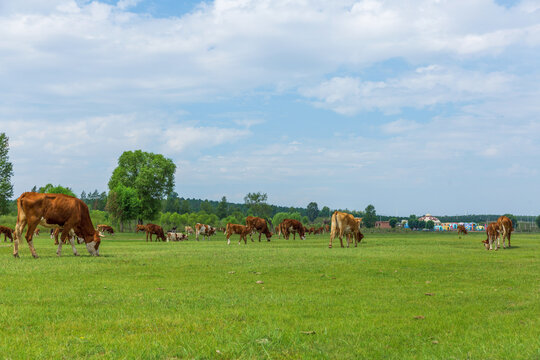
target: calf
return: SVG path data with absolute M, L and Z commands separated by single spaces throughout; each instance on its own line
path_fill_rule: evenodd
M 457 228 L 458 235 L 464 234 L 462 235 L 467 235 L 468 232 L 464 225 L 458 225 Z
M 3 235 L 4 233 L 4 241 L 5 243 L 8 237 L 12 243 L 13 242 L 13 238 L 12 233 L 13 235 L 14 230 L 8 227 L 2 226 L 0 226 L 0 237 L 2 233 Z
M 495 222 L 491 222 L 486 228 L 487 239 L 481 242 L 483 242 L 484 243 L 486 250 L 493 250 L 492 244 L 496 241 L 497 241 L 495 248 L 497 251 L 500 245 L 499 229 L 499 225 Z
M 230 245 L 230 239 L 231 235 L 236 234 L 240 235 L 240 238 L 238 244 L 240 244 L 243 238 L 246 245 L 247 243 L 247 236 L 251 231 L 251 229 L 247 226 L 236 224 L 229 223 L 226 225 L 226 229 L 225 231 L 227 240 L 227 244 Z M 250 240 L 253 242 L 253 239 Z
M 164 233 L 164 232 L 161 226 L 154 224 L 148 223 L 146 226 L 146 240 L 148 243 L 148 237 L 150 237 L 150 242 L 152 242 L 152 234 L 156 235 L 156 241 L 160 240 L 165 242 L 166 240 Z
M 112 235 L 114 235 L 114 231 L 112 227 L 108 225 L 102 224 L 101 224 L 97 226 L 98 231 L 102 232 L 102 233 L 106 232 Z
M 186 234 L 180 233 L 171 232 L 167 232 L 167 241 L 181 241 L 188 240 L 188 236 Z
M 298 220 L 290 219 L 285 219 L 281 224 L 281 229 L 283 233 L 285 239 L 288 240 L 291 233 L 295 234 L 294 235 L 294 240 L 297 232 L 299 234 L 301 239 L 305 241 L 305 236 L 304 227 Z
M 185 226 L 185 233 L 188 234 L 193 234 L 194 232 L 192 227 L 190 226 Z

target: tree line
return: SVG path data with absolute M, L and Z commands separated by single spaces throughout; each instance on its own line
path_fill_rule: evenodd
M 108 182 L 108 192 L 95 190 L 81 193 L 79 197 L 100 220 L 118 225 L 122 231 L 125 224 L 140 223 L 151 221 L 160 222 L 164 224 L 192 224 L 196 222 L 215 224 L 226 222 L 243 223 L 246 216 L 251 215 L 266 218 L 277 224 L 284 217 L 297 219 L 306 225 L 311 224 L 318 226 L 330 223 L 331 210 L 327 205 L 319 209 L 317 202 L 310 202 L 305 208 L 280 206 L 268 204 L 268 194 L 259 192 L 246 194 L 243 203 L 232 203 L 224 196 L 218 201 L 180 197 L 174 190 L 174 175 L 177 167 L 172 160 L 158 154 L 136 150 L 124 152 L 118 159 L 118 165 L 114 170 Z M 9 159 L 9 139 L 5 133 L 0 133 L 0 214 L 16 214 L 16 204 L 13 198 L 13 186 L 10 181 L 13 174 L 13 166 Z M 405 218 L 397 218 L 377 214 L 373 205 L 369 204 L 364 211 L 341 209 L 337 209 L 362 218 L 365 227 L 374 227 L 377 220 L 389 221 L 392 227 L 406 218 L 413 227 L 433 227 L 430 223 L 420 224 L 415 215 Z M 470 222 L 483 223 L 497 220 L 498 215 L 464 215 L 462 216 L 438 216 L 442 222 Z M 59 193 L 76 196 L 71 188 L 60 185 L 47 184 L 41 187 L 35 186 L 30 190 L 42 193 Z M 510 215 L 515 223 L 525 220 L 525 217 Z M 535 220 L 540 228 L 540 215 Z

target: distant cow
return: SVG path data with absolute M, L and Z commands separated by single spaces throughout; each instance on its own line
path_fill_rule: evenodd
M 493 250 L 492 244 L 496 242 L 495 246 L 495 250 L 499 250 L 498 249 L 500 245 L 499 228 L 497 223 L 495 222 L 491 222 L 486 228 L 487 239 L 481 242 L 483 242 L 484 243 L 486 250 Z
M 188 236 L 186 234 L 173 232 L 167 232 L 167 241 L 181 241 L 188 240 Z
M 2 233 L 3 235 L 4 233 L 4 241 L 5 243 L 8 237 L 12 243 L 13 242 L 13 238 L 12 233 L 13 235 L 14 230 L 8 227 L 2 226 L 0 226 L 0 237 Z
M 285 239 L 288 240 L 291 233 L 294 234 L 294 240 L 295 238 L 296 233 L 298 233 L 301 239 L 305 241 L 305 236 L 304 227 L 298 220 L 290 219 L 284 219 L 284 220 L 281 224 L 281 229 L 283 233 Z
M 98 231 L 102 232 L 103 233 L 107 232 L 108 233 L 112 235 L 114 234 L 114 231 L 112 227 L 108 225 L 102 224 L 101 224 L 97 226 Z
M 83 201 L 74 197 L 62 194 L 45 194 L 30 192 L 24 192 L 17 200 L 18 211 L 16 228 L 14 234 L 14 256 L 19 258 L 18 249 L 19 244 L 24 228 L 28 225 L 25 237 L 34 258 L 38 257 L 33 245 L 33 235 L 38 224 L 47 227 L 62 227 L 63 229 L 61 237 L 64 241 L 69 235 L 70 231 L 83 238 L 86 244 L 87 249 L 92 256 L 99 256 L 99 247 L 102 235 L 95 229 L 90 218 L 88 207 Z M 73 240 L 70 239 L 71 244 L 75 255 L 78 255 Z M 61 254 L 61 244 L 58 245 L 57 256 Z
M 227 240 L 227 244 L 230 245 L 230 239 L 231 235 L 236 234 L 240 235 L 240 238 L 238 244 L 240 244 L 243 238 L 246 245 L 247 243 L 247 236 L 251 231 L 251 230 L 248 226 L 237 224 L 228 223 L 225 231 Z M 253 239 L 250 240 L 253 242 Z
M 148 237 L 150 238 L 150 242 L 152 242 L 152 235 L 156 235 L 156 241 L 160 240 L 165 242 L 166 240 L 162 227 L 158 225 L 150 223 L 148 223 L 145 228 L 146 230 L 146 240 L 148 243 Z
M 458 225 L 457 228 L 458 235 L 462 235 L 460 234 L 467 235 L 468 233 L 468 232 L 465 226 L 463 225 Z
M 332 243 L 333 239 L 337 236 L 339 237 L 342 249 L 344 247 L 342 239 L 343 235 L 352 235 L 354 240 L 355 246 L 362 240 L 364 236 L 360 231 L 361 219 L 355 219 L 353 215 L 343 212 L 335 211 L 332 216 L 331 230 L 329 248 L 332 248 Z M 347 247 L 349 247 L 351 238 L 347 237 Z
M 209 225 L 208 225 L 197 223 L 195 227 L 196 237 L 197 241 L 199 241 L 199 235 L 203 235 L 203 239 L 205 240 L 209 237 L 215 234 L 216 230 L 216 228 Z
M 499 229 L 500 237 L 502 238 L 503 248 L 505 248 L 505 239 L 508 239 L 508 246 L 510 249 L 511 245 L 510 241 L 511 237 L 511 232 L 514 230 L 513 225 L 511 219 L 505 216 L 502 216 L 498 218 L 497 223 Z
M 185 233 L 188 234 L 193 234 L 194 232 L 193 228 L 190 226 L 185 226 Z
M 272 234 L 269 229 L 266 220 L 259 217 L 250 216 L 246 217 L 246 225 L 252 232 L 257 231 L 259 234 L 259 243 L 261 240 L 261 234 L 265 234 L 267 241 L 270 241 Z M 250 237 L 252 241 L 252 235 L 250 232 Z
M 68 240 L 71 241 L 71 240 L 75 241 L 76 239 L 77 243 L 82 244 L 84 241 L 84 239 L 77 237 L 74 231 L 70 229 L 69 233 L 69 237 L 64 239 L 62 243 L 63 244 L 67 244 Z M 60 245 L 59 238 L 59 236 L 62 230 L 62 228 L 58 227 L 57 228 L 51 229 L 51 239 L 55 238 L 53 239 L 55 240 L 54 244 L 56 245 Z

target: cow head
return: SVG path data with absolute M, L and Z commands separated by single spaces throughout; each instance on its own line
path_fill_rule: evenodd
M 486 238 L 486 240 L 483 240 L 482 242 L 484 245 L 487 251 L 488 249 L 489 251 L 489 242 Z
M 105 237 L 100 232 L 96 230 L 93 234 L 89 236 L 85 236 L 85 241 L 88 252 L 93 256 L 99 256 L 99 247 L 101 240 L 102 237 Z
M 364 235 L 360 232 L 358 232 L 357 239 L 358 242 L 360 243 L 364 237 Z

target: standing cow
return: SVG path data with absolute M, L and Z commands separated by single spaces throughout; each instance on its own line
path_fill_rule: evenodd
M 45 194 L 30 192 L 24 192 L 17 200 L 18 211 L 17 218 L 17 222 L 14 235 L 14 250 L 13 255 L 19 258 L 18 249 L 20 240 L 24 229 L 28 225 L 25 237 L 34 258 L 39 258 L 33 246 L 33 237 L 35 229 L 39 225 L 47 227 L 63 227 L 61 238 L 63 240 L 69 237 L 70 231 L 83 238 L 86 244 L 87 249 L 92 256 L 99 256 L 99 247 L 102 235 L 95 229 L 90 218 L 88 207 L 83 201 L 74 197 L 62 194 Z M 78 255 L 74 242 L 70 237 L 70 241 L 73 249 L 74 255 Z M 61 242 L 57 253 L 60 257 L 61 246 Z
M 502 237 L 503 249 L 505 248 L 505 239 L 508 239 L 508 246 L 510 249 L 511 245 L 510 242 L 511 236 L 511 232 L 514 230 L 512 220 L 506 216 L 503 215 L 498 218 L 497 223 L 499 229 L 500 237 Z
M 243 238 L 246 245 L 247 243 L 247 236 L 251 231 L 251 229 L 247 226 L 246 226 L 238 224 L 227 223 L 225 232 L 227 240 L 227 244 L 230 245 L 230 239 L 231 235 L 236 234 L 240 235 L 240 238 L 238 244 L 240 244 Z M 250 240 L 253 242 L 253 239 Z
M 331 231 L 330 239 L 329 248 L 332 248 L 332 243 L 335 237 L 338 236 L 340 240 L 341 245 L 342 249 L 344 247 L 343 243 L 342 238 L 345 235 L 352 235 L 355 243 L 355 248 L 357 245 L 364 237 L 360 230 L 361 219 L 356 219 L 353 215 L 343 212 L 335 211 L 332 216 Z M 347 248 L 350 244 L 350 240 L 349 236 L 347 236 Z
M 195 227 L 196 237 L 197 241 L 199 241 L 199 235 L 203 235 L 203 239 L 205 240 L 216 233 L 216 228 L 209 225 L 208 225 L 197 223 Z

